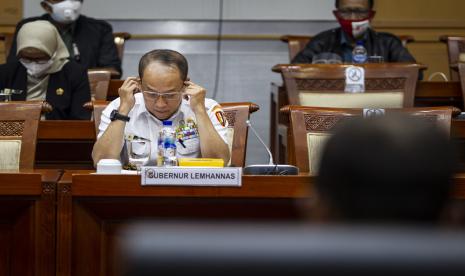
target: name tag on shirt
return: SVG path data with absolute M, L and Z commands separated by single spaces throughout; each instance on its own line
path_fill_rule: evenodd
M 198 167 L 142 167 L 141 172 L 141 186 L 185 186 L 208 187 L 242 187 L 242 168 L 236 167 L 232 168 Z

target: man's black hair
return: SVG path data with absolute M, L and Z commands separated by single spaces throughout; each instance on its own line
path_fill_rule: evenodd
M 144 73 L 147 66 L 152 63 L 157 62 L 170 67 L 175 67 L 179 70 L 180 76 L 183 81 L 187 80 L 188 72 L 188 64 L 187 60 L 183 55 L 176 51 L 164 49 L 160 49 L 158 50 L 154 50 L 147 53 L 142 57 L 139 63 L 139 75 L 142 80 Z
M 368 0 L 369 5 L 369 9 L 372 10 L 374 7 L 374 0 Z M 340 1 L 341 0 L 336 0 L 335 2 L 335 6 L 337 10 L 338 9 Z
M 329 215 L 334 220 L 357 222 L 387 222 L 434 223 L 438 221 L 450 194 L 452 176 L 456 165 L 452 147 L 447 134 L 433 123 L 423 120 L 400 117 L 393 118 L 371 119 L 349 121 L 340 127 L 327 142 L 320 165 L 316 188 L 321 200 L 329 207 Z

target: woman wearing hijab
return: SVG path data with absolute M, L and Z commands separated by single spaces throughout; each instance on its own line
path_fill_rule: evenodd
M 17 53 L 18 61 L 9 62 L 0 66 L 0 89 L 12 89 L 21 90 L 22 94 L 13 94 L 11 99 L 16 101 L 37 100 L 46 102 L 54 109 L 45 115 L 46 120 L 85 120 L 90 119 L 90 112 L 83 108 L 84 103 L 91 101 L 90 88 L 86 69 L 73 61 L 69 61 L 69 52 L 55 27 L 47 21 L 35 21 L 26 24 L 19 30 L 17 38 Z

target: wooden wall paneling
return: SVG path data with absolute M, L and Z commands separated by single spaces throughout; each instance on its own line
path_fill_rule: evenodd
M 465 10 L 465 1 L 457 0 L 445 0 L 439 2 L 435 0 L 377 0 L 375 7 L 377 13 L 373 24 L 376 30 L 390 32 L 400 36 L 406 34 L 414 36 L 415 42 L 408 45 L 409 50 L 416 57 L 417 61 L 428 66 L 428 70 L 425 73 L 425 80 L 434 72 L 444 72 L 449 78 L 449 69 L 446 44 L 439 42 L 439 37 L 443 35 L 452 35 L 465 36 L 465 17 L 463 17 L 463 10 Z

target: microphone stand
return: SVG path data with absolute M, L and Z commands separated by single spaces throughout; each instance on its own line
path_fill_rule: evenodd
M 271 152 L 269 148 L 261 138 L 254 128 L 249 120 L 247 120 L 246 123 L 260 142 L 266 149 L 269 156 L 269 163 L 266 165 L 254 165 L 246 166 L 243 170 L 243 175 L 298 175 L 300 170 L 296 167 L 291 165 L 279 165 L 274 163 L 273 157 Z

